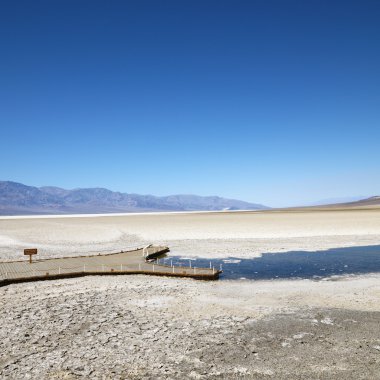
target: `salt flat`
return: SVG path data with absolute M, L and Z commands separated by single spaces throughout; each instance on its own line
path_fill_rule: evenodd
M 380 363 L 380 278 L 377 274 L 334 281 L 238 281 L 202 282 L 184 279 L 156 278 L 139 276 L 95 277 L 14 285 L 0 288 L 1 325 L 0 334 L 0 379 L 80 379 L 266 379 L 280 380 L 323 379 L 336 380 L 379 379 Z
M 348 380 L 380 378 L 380 277 L 377 273 L 363 276 L 342 276 L 321 281 L 301 280 L 252 281 L 245 280 L 210 282 L 136 276 L 93 277 L 13 285 L 0 288 L 0 378 L 63 379 L 267 379 L 280 380 L 313 379 Z M 169 245 L 174 253 L 207 257 L 253 257 L 263 253 L 305 249 L 312 250 L 341 247 L 380 244 L 380 209 L 294 211 L 129 215 L 88 217 L 4 218 L 0 220 L 0 253 L 2 259 L 20 259 L 24 247 L 38 247 L 42 257 L 80 254 L 105 250 L 121 249 L 151 243 Z
M 380 208 L 373 209 L 321 210 L 299 211 L 295 210 L 248 212 L 184 213 L 131 214 L 121 215 L 47 217 L 9 218 L 0 218 L 0 259 L 18 259 L 25 247 L 37 247 L 42 257 L 72 255 L 135 247 L 150 243 L 168 245 L 174 253 L 189 256 L 216 257 L 254 257 L 266 252 L 282 252 L 294 250 L 316 250 L 340 247 L 374 245 L 380 244 Z

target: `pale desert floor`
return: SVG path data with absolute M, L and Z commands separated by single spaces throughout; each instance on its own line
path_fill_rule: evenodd
M 320 379 L 327 380 L 380 379 L 380 273 L 362 276 L 336 277 L 322 281 L 300 280 L 253 281 L 246 280 L 205 282 L 191 280 L 138 276 L 92 277 L 14 285 L 0 288 L 0 379 L 268 379 L 275 380 Z M 149 243 L 170 245 L 173 253 L 207 257 L 251 257 L 267 252 L 281 252 L 289 250 L 313 250 L 349 246 L 380 245 L 380 210 L 355 211 L 228 213 L 114 216 L 113 217 L 0 219 L 0 254 L 2 259 L 19 258 L 24 247 L 38 247 L 44 257 L 124 248 Z
M 290 211 L 212 213 L 134 214 L 118 216 L 84 217 L 70 217 L 0 218 L 0 259 L 20 259 L 24 248 L 35 247 L 39 249 L 40 257 L 71 255 L 125 249 L 150 243 L 168 245 L 175 255 L 210 257 L 254 257 L 266 252 L 282 252 L 294 250 L 317 250 L 353 246 L 380 245 L 380 208 L 367 210 L 323 211 Z
M 136 276 L 94 277 L 14 285 L 0 288 L 1 325 L 0 336 L 0 379 L 245 379 L 271 379 L 380 380 L 380 275 L 370 275 L 337 281 L 237 281 L 201 282 L 193 280 Z

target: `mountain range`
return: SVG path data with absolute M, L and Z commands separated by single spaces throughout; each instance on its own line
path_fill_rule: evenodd
M 371 207 L 380 207 L 380 196 L 373 196 L 371 197 L 362 199 L 354 201 L 348 202 L 344 202 L 324 205 L 325 207 L 346 208 L 359 208 L 366 207 L 364 208 Z
M 323 199 L 309 204 L 306 206 L 316 206 L 334 204 L 350 203 L 360 201 L 369 198 L 369 196 L 361 195 L 357 195 L 359 196 L 349 196 L 345 197 L 329 198 Z
M 9 181 L 0 181 L 0 215 L 60 214 L 91 213 L 114 213 L 160 211 L 207 211 L 230 210 L 254 210 L 269 209 L 266 206 L 232 199 L 228 199 L 216 196 L 174 195 L 160 197 L 151 195 L 130 194 L 112 191 L 104 188 L 81 188 L 70 190 L 50 186 L 44 187 L 35 187 Z

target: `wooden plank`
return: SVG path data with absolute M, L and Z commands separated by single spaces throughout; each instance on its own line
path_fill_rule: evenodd
M 157 262 L 151 263 L 147 263 L 142 255 L 143 249 L 137 249 L 129 251 L 122 251 L 118 253 L 88 256 L 81 256 L 61 258 L 52 258 L 35 262 L 31 266 L 24 261 L 8 262 L 0 262 L 0 286 L 26 281 L 54 279 L 76 277 L 90 275 L 142 274 L 159 276 L 184 277 L 208 280 L 214 280 L 218 279 L 221 272 L 210 268 L 196 268 L 158 264 Z M 156 246 L 150 247 L 150 253 L 164 253 L 169 251 L 168 247 Z M 32 249 L 31 259 L 36 249 Z

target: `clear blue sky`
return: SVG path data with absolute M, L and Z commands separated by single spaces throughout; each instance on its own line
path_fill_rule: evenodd
M 0 16 L 0 179 L 16 181 L 35 186 L 54 185 L 67 188 L 82 187 L 105 187 L 112 190 L 160 195 L 183 193 L 226 196 L 275 206 L 297 204 L 331 197 L 380 194 L 380 1 L 286 0 L 206 1 L 95 1 L 91 0 L 19 1 L 2 1 Z

